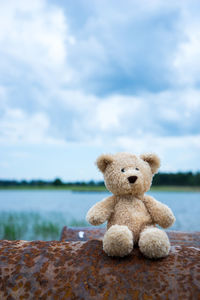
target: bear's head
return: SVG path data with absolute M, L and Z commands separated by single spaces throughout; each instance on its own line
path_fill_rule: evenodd
M 99 169 L 104 175 L 105 183 L 106 186 L 109 191 L 116 195 L 126 195 L 130 194 L 135 195 L 140 195 L 148 191 L 150 188 L 153 176 L 157 171 L 160 165 L 160 160 L 157 155 L 153 154 L 144 154 L 139 157 L 135 155 L 127 153 L 118 153 L 114 155 L 104 154 L 99 157 L 96 162 Z

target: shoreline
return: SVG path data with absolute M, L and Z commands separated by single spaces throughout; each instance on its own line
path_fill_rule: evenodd
M 103 186 L 83 186 L 75 185 L 73 186 L 12 186 L 6 187 L 0 186 L 0 191 L 28 191 L 46 191 L 50 190 L 55 191 L 64 191 L 85 192 L 107 192 L 107 189 Z M 193 186 L 195 187 L 189 186 L 152 186 L 150 190 L 150 192 L 155 192 L 153 191 L 160 192 L 200 192 L 200 187 L 198 186 Z

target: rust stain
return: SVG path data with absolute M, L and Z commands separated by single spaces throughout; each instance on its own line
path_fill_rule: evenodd
M 196 299 L 200 299 L 200 233 L 192 233 L 168 232 L 172 246 L 171 252 L 167 258 L 154 261 L 144 258 L 136 246 L 130 255 L 124 258 L 113 258 L 109 257 L 103 252 L 101 239 L 104 232 L 103 228 L 92 229 L 84 228 L 70 229 L 65 227 L 62 233 L 61 241 L 52 241 L 48 242 L 36 241 L 32 242 L 18 241 L 8 241 L 4 240 L 0 241 L 0 299 L 96 299 Z M 83 236 L 85 240 L 81 242 L 80 237 Z M 80 231 L 84 233 L 79 234 Z

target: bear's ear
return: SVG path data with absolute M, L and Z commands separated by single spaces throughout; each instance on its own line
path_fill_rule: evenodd
M 153 175 L 154 174 L 155 174 L 160 166 L 160 160 L 158 156 L 155 154 L 151 153 L 149 154 L 144 154 L 140 155 L 140 158 L 145 161 L 149 164 Z
M 96 162 L 97 166 L 102 173 L 104 173 L 108 164 L 112 163 L 113 161 L 114 160 L 112 155 L 106 154 L 104 154 L 98 157 Z

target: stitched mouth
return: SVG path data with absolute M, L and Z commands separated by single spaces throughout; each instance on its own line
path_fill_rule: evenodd
M 129 184 L 130 183 L 132 184 L 135 183 L 135 181 L 136 181 L 138 177 L 136 176 L 132 176 L 128 177 Z

